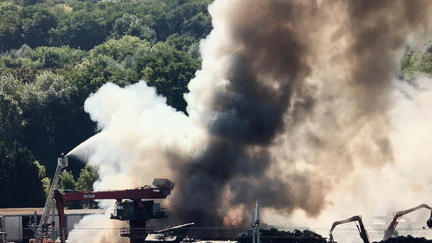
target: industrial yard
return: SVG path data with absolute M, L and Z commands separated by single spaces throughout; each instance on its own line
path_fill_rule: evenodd
M 151 243 L 157 243 L 168 242 L 166 243 L 181 242 L 187 243 L 194 242 L 226 242 L 253 243 L 251 229 L 241 228 L 237 229 L 218 227 L 195 227 L 188 225 L 184 225 L 184 231 L 180 228 L 174 229 L 164 229 L 160 230 L 148 229 L 149 234 L 144 242 Z M 26 226 L 26 222 L 34 215 L 34 211 L 40 214 L 44 208 L 23 208 L 21 209 L 4 209 L 0 210 L 2 217 L 2 230 L 7 233 L 6 237 L 7 241 L 0 241 L 1 242 L 29 242 L 30 239 L 34 238 L 34 234 L 28 226 Z M 297 230 L 287 231 L 272 228 L 261 230 L 260 243 L 329 243 L 328 235 L 322 235 L 318 234 L 313 230 Z M 66 210 L 67 226 L 67 234 L 73 230 L 73 225 L 77 223 L 83 217 L 90 214 L 103 214 L 105 210 L 101 209 L 93 209 L 89 210 Z M 343 243 L 352 242 L 359 243 L 363 242 L 354 224 L 347 228 L 342 228 L 337 232 L 334 242 Z M 414 237 L 408 234 L 390 238 L 384 241 L 373 241 L 371 242 L 392 243 L 431 243 L 432 240 L 424 237 Z M 118 232 L 120 235 L 123 229 L 104 229 Z M 56 227 L 56 235 L 59 236 L 59 231 Z M 410 232 L 402 229 L 401 233 Z M 88 229 L 96 231 L 103 229 Z M 56 218 L 58 224 L 58 216 Z
M 129 243 L 162 242 L 229 241 L 234 241 L 241 243 L 338 243 L 333 234 L 336 229 L 340 225 L 355 223 L 361 240 L 365 243 L 371 242 L 365 225 L 360 215 L 355 215 L 349 218 L 336 221 L 331 225 L 328 238 L 308 229 L 304 230 L 283 231 L 261 224 L 260 199 L 256 199 L 255 208 L 252 212 L 251 228 L 233 227 L 200 227 L 191 222 L 181 225 L 164 227 L 160 229 L 147 227 L 147 223 L 152 220 L 168 218 L 166 209 L 162 208 L 160 203 L 156 203 L 155 199 L 163 200 L 167 198 L 175 187 L 174 183 L 167 179 L 155 178 L 152 186 L 145 186 L 133 189 L 105 191 L 66 191 L 62 192 L 58 191 L 59 177 L 62 170 L 68 166 L 68 156 L 63 154 L 58 159 L 58 164 L 47 200 L 44 208 L 18 208 L 0 209 L 0 243 L 13 242 L 47 243 L 58 242 L 63 243 L 67 242 L 68 236 L 74 229 L 76 224 L 87 215 L 102 214 L 108 213 L 105 209 L 89 209 L 65 210 L 66 203 L 72 201 L 88 201 L 110 199 L 116 201 L 114 209 L 110 214 L 110 220 L 126 221 L 130 227 L 115 229 L 122 238 L 129 238 Z M 423 237 L 414 237 L 410 235 L 400 235 L 396 229 L 403 216 L 419 210 L 427 209 L 431 213 L 423 229 L 432 228 L 432 208 L 425 203 L 411 208 L 395 212 L 392 220 L 384 232 L 384 236 L 380 242 L 393 243 L 411 243 L 432 242 Z M 97 226 L 93 226 L 98 230 L 106 230 Z

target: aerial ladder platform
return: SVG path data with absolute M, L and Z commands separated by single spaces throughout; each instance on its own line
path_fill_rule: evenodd
M 62 153 L 58 159 L 58 162 L 54 177 L 53 178 L 48 196 L 44 206 L 43 213 L 40 220 L 37 226 L 36 218 L 33 227 L 34 232 L 35 230 L 35 238 L 32 242 L 42 243 L 47 242 L 47 238 L 49 238 L 51 234 L 54 230 L 54 226 L 55 222 L 53 217 L 52 222 L 49 222 L 50 212 L 54 210 L 54 200 L 55 192 L 58 188 L 59 183 L 60 179 L 60 175 L 64 168 L 68 167 L 68 158 Z

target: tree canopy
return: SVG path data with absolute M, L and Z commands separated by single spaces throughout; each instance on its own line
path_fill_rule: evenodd
M 41 179 L 39 175 L 38 167 L 35 159 L 29 150 L 21 146 L 18 142 L 14 142 L 8 146 L 8 145 L 0 141 L 0 191 L 1 195 L 0 203 L 0 207 L 26 207 L 43 205 L 45 200 Z
M 147 0 L 125 1 L 63 0 L 11 0 L 0 2 L 0 89 L 0 185 L 10 205 L 3 200 L 0 206 L 43 206 L 46 194 L 56 167 L 56 159 L 60 153 L 69 151 L 96 133 L 96 126 L 84 111 L 84 102 L 89 95 L 97 91 L 103 84 L 110 82 L 124 86 L 144 80 L 151 86 L 156 87 L 157 92 L 167 98 L 167 104 L 185 113 L 187 104 L 182 95 L 189 92 L 187 85 L 201 65 L 199 42 L 211 31 L 211 19 L 206 7 L 212 0 Z M 96 169 L 77 163 L 70 163 L 67 171 L 62 174 L 62 189 L 92 190 L 92 184 L 98 178 Z M 92 207 L 96 205 L 74 205 Z M 78 178 L 72 177 L 79 174 Z

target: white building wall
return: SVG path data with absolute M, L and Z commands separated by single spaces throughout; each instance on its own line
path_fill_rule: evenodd
M 8 241 L 18 241 L 22 240 L 22 220 L 21 216 L 3 216 L 3 226 L 6 233 L 7 231 L 7 235 L 6 237 Z
M 23 225 L 23 217 L 29 217 L 35 214 L 28 214 L 16 215 L 18 214 L 10 215 L 4 214 L 0 216 L 0 217 L 2 228 L 0 226 L 0 232 L 3 231 L 7 233 L 6 237 L 7 241 L 15 242 L 18 241 L 22 241 L 24 236 L 23 233 L 23 227 L 28 229 L 28 225 Z M 76 210 L 76 214 L 66 214 L 66 221 L 67 233 L 69 233 L 80 220 L 85 216 L 93 213 L 100 214 L 105 212 L 105 210 Z M 55 217 L 55 238 L 59 237 L 59 218 L 57 214 Z M 53 221 L 50 217 L 49 222 Z M 1 237 L 0 242 L 1 243 Z

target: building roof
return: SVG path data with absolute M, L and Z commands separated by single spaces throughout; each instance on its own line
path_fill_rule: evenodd
M 43 213 L 43 209 L 45 208 L 0 208 L 0 216 L 11 216 L 30 215 L 34 215 L 36 210 L 37 215 L 42 215 Z M 86 214 L 101 214 L 105 213 L 108 209 L 67 209 L 69 210 L 65 210 L 65 214 L 68 215 L 72 215 L 77 214 L 81 215 Z

